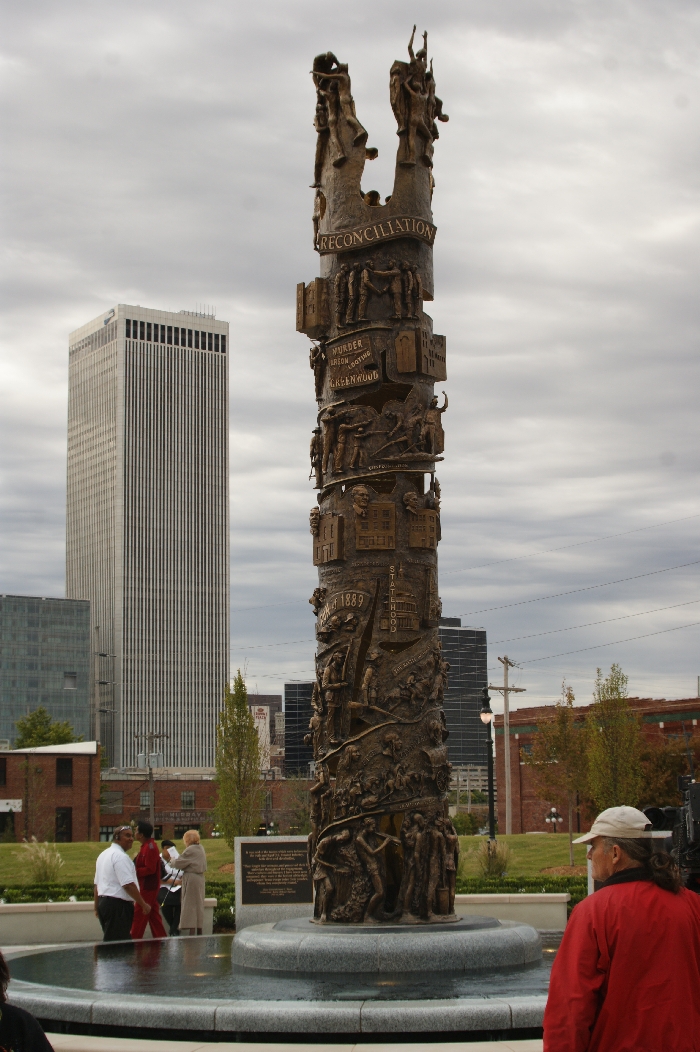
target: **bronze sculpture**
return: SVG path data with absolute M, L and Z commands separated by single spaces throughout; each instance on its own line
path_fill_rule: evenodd
M 310 600 L 317 623 L 317 673 L 307 742 L 313 746 L 317 780 L 312 789 L 309 859 L 316 888 L 317 923 L 428 923 L 453 919 L 459 842 L 446 811 L 450 774 L 443 700 L 449 666 L 443 659 L 437 631 L 441 609 L 437 588 L 437 545 L 440 538 L 440 487 L 434 472 L 444 450 L 443 416 L 448 407 L 434 395 L 434 382 L 446 379 L 445 337 L 435 335 L 423 304 L 433 299 L 432 157 L 438 121 L 445 121 L 426 44 L 414 54 L 415 27 L 408 46 L 409 62 L 394 62 L 390 72 L 390 101 L 397 120 L 399 142 L 393 191 L 382 206 L 379 192 L 361 189 L 365 163 L 378 153 L 366 147 L 367 133 L 357 117 L 348 68 L 330 51 L 314 59 L 312 75 L 316 90 L 313 236 L 322 276 L 297 287 L 297 327 L 314 341 L 310 354 L 318 409 L 309 454 L 318 499 L 309 519 L 320 583 Z

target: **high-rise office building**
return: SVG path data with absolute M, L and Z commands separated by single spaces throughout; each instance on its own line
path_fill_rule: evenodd
M 90 732 L 91 667 L 90 605 L 87 601 L 10 595 L 0 595 L 0 739 L 12 744 L 16 736 L 16 721 L 42 706 L 54 720 L 69 722 L 76 737 L 89 738 Z
M 485 766 L 487 762 L 487 730 L 480 718 L 482 700 L 481 691 L 488 684 L 486 631 L 482 629 L 462 628 L 460 617 L 445 617 L 440 619 L 439 634 L 444 659 L 450 663 L 449 686 L 444 695 L 444 707 L 447 725 L 450 735 L 447 741 L 449 760 L 455 766 Z
M 213 766 L 216 722 L 229 672 L 228 390 L 228 324 L 208 315 L 186 312 L 174 313 L 121 304 L 70 334 L 69 383 L 66 595 L 91 600 L 93 650 L 98 656 L 93 731 L 102 740 L 111 765 L 133 766 L 137 753 L 147 751 L 147 734 L 168 735 L 157 745 L 168 766 Z
M 312 715 L 311 701 L 314 682 L 293 682 L 284 684 L 285 712 L 285 777 L 303 776 L 308 778 L 309 764 L 313 762 L 313 750 L 311 746 L 304 743 L 304 738 L 309 732 L 309 721 Z

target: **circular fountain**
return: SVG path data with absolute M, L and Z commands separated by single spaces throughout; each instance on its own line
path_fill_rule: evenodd
M 232 936 L 219 935 L 128 943 L 116 943 L 7 953 L 12 974 L 9 999 L 32 1012 L 48 1029 L 101 1035 L 222 1040 L 298 1039 L 301 1034 L 349 1040 L 371 1033 L 373 1040 L 396 1040 L 398 1034 L 433 1034 L 439 1040 L 539 1036 L 552 956 L 547 950 L 528 962 L 498 967 L 484 954 L 478 967 L 406 971 L 398 951 L 392 956 L 395 970 L 313 971 L 256 969 L 236 964 Z M 498 928 L 470 929 L 473 936 L 497 935 Z M 365 928 L 357 938 L 371 941 L 375 935 Z M 277 938 L 290 929 L 280 928 Z M 426 944 L 435 936 L 426 933 Z

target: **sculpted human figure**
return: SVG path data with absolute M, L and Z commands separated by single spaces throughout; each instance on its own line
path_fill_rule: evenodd
M 330 132 L 328 120 L 328 108 L 325 98 L 317 90 L 317 100 L 314 119 L 314 124 L 317 134 L 316 151 L 314 165 L 314 180 L 313 187 L 318 188 L 320 184 L 324 159 L 329 139 Z M 317 231 L 315 229 L 314 248 L 317 248 Z
M 324 368 L 326 361 L 326 355 L 324 347 L 322 343 L 315 343 L 311 345 L 309 353 L 309 366 L 313 370 L 314 376 L 315 395 L 318 400 L 321 396 L 322 392 Z
M 336 167 L 340 167 L 346 162 L 347 158 L 339 133 L 340 102 L 338 87 L 334 82 L 326 77 L 326 73 L 330 71 L 339 63 L 331 51 L 317 56 L 314 60 L 312 74 L 317 90 L 317 97 L 325 112 L 325 124 L 328 129 L 330 144 L 332 164 Z M 320 182 L 320 170 L 319 177 L 315 182 Z M 318 139 L 317 141 L 317 156 L 318 154 Z
M 366 518 L 369 505 L 371 500 L 369 491 L 367 487 L 362 485 L 358 485 L 353 488 L 352 492 L 353 506 L 353 510 L 358 517 L 362 518 Z
M 402 315 L 402 299 L 403 287 L 401 271 L 397 266 L 395 260 L 391 259 L 388 263 L 386 270 L 374 270 L 375 276 L 389 279 L 388 289 L 393 299 L 394 312 L 391 317 L 395 319 L 400 319 Z
M 325 600 L 327 589 L 319 587 L 315 588 L 309 602 L 313 607 L 313 612 L 315 616 L 318 616 L 320 610 Z
M 417 515 L 421 508 L 421 501 L 418 493 L 412 490 L 406 493 L 403 498 L 403 503 L 408 512 L 413 515 Z
M 424 858 L 426 848 L 425 825 L 424 815 L 415 812 L 412 817 L 412 824 L 408 829 L 404 838 L 404 865 L 405 887 L 401 904 L 405 915 L 410 919 L 413 915 L 413 906 L 414 896 L 417 889 L 419 897 L 423 880 Z
M 361 689 L 362 708 L 365 709 L 376 706 L 377 702 L 377 681 L 378 675 L 377 668 L 377 664 L 381 656 L 379 653 L 375 652 L 368 655 L 366 660 L 367 664 L 363 674 Z
M 428 833 L 428 866 L 427 907 L 427 920 L 434 920 L 435 913 L 437 888 L 444 885 L 443 876 L 445 868 L 445 841 L 443 835 L 441 820 L 437 819 L 433 824 Z
M 354 322 L 360 287 L 362 264 L 356 263 L 349 269 L 347 277 L 347 309 L 345 319 L 345 324 L 349 325 Z
M 357 118 L 351 90 L 351 82 L 348 70 L 348 65 L 344 63 L 338 63 L 336 58 L 337 71 L 333 72 L 324 72 L 324 79 L 336 84 L 341 113 L 353 133 L 353 146 L 367 140 L 367 133 Z
M 371 436 L 372 432 L 368 432 L 363 426 L 359 426 L 355 431 L 351 453 L 350 464 L 350 468 L 365 466 L 367 462 L 366 454 L 363 445 L 364 441 Z
M 345 453 L 348 434 L 356 429 L 355 423 L 342 423 L 337 428 L 337 437 L 333 457 L 333 474 L 338 474 L 343 470 L 344 466 Z
M 332 455 L 337 434 L 337 430 L 339 419 L 334 408 L 332 406 L 324 415 L 322 421 L 323 430 L 322 449 L 322 472 L 324 476 L 328 472 L 329 462 Z
M 336 324 L 339 328 L 343 325 L 347 313 L 348 293 L 348 283 L 347 279 L 350 268 L 348 264 L 343 263 L 339 268 L 334 279 L 334 303 Z
M 317 188 L 314 199 L 314 207 L 312 216 L 313 230 L 313 247 L 315 251 L 318 246 L 318 238 L 320 223 L 325 211 L 325 198 L 321 190 Z
M 406 261 L 401 264 L 403 275 L 403 292 L 406 316 L 412 318 L 416 316 L 414 297 L 415 282 L 413 274 L 412 265 Z
M 313 430 L 310 445 L 310 452 L 311 472 L 308 478 L 315 477 L 315 482 L 316 488 L 321 488 L 322 484 L 322 451 L 321 428 L 318 427 Z
M 454 912 L 456 884 L 456 878 L 458 867 L 460 850 L 459 839 L 452 822 L 448 819 L 443 819 L 442 825 L 445 845 L 445 882 L 447 886 L 449 895 L 449 904 L 448 912 L 451 916 Z
M 432 454 L 438 454 L 444 452 L 444 433 L 441 418 L 448 408 L 448 399 L 445 393 L 443 406 L 439 407 L 437 397 L 433 397 L 423 416 L 423 420 L 420 435 L 420 440 L 425 450 Z
M 366 312 L 369 294 L 371 292 L 377 295 L 383 295 L 386 290 L 377 288 L 373 283 L 372 279 L 375 273 L 372 261 L 368 259 L 361 271 L 360 280 L 360 292 L 358 316 L 358 321 L 362 320 L 366 320 Z
M 335 835 L 327 836 L 319 841 L 313 857 L 313 869 L 312 876 L 316 890 L 315 903 L 315 912 L 318 919 L 326 923 L 335 888 L 334 876 L 338 866 L 330 862 L 330 858 L 339 845 L 345 845 L 353 835 L 346 829 Z
M 309 526 L 311 534 L 318 537 L 320 525 L 320 510 L 318 506 L 314 506 L 309 513 Z
M 414 307 L 413 316 L 418 317 L 423 304 L 424 295 L 422 278 L 418 267 L 415 264 L 412 269 L 414 283 L 413 298 Z
M 326 738 L 332 742 L 339 740 L 340 728 L 338 724 L 337 713 L 342 710 L 342 692 L 348 685 L 344 678 L 345 651 L 336 651 L 330 659 L 324 670 L 321 683 L 327 715 L 326 720 Z
M 373 888 L 373 893 L 366 907 L 364 917 L 365 923 L 376 923 L 376 914 L 383 906 L 386 893 L 386 876 L 384 859 L 378 857 L 386 848 L 390 842 L 400 843 L 396 838 L 377 832 L 376 823 L 372 817 L 364 818 L 361 829 L 354 840 L 358 855 L 363 864 Z

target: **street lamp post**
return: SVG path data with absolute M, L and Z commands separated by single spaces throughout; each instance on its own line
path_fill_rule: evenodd
M 487 774 L 489 817 L 489 839 L 491 844 L 496 842 L 495 824 L 494 785 L 493 752 L 492 733 L 491 729 L 493 714 L 490 704 L 489 687 L 484 687 L 482 691 L 482 708 L 479 716 L 487 729 Z
M 557 833 L 557 823 L 563 823 L 563 818 L 558 812 L 555 807 L 551 807 L 549 815 L 545 819 L 545 823 L 551 823 L 551 828 L 553 832 Z

